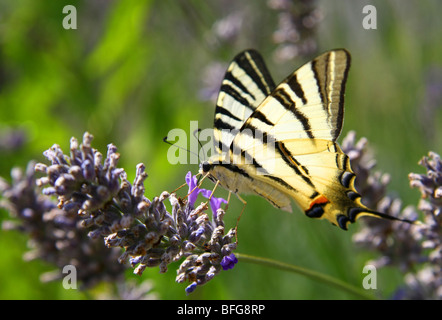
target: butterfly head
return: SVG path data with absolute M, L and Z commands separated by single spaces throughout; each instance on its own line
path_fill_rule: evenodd
M 209 173 L 212 168 L 212 164 L 210 162 L 206 161 L 205 161 L 200 164 L 200 173 L 202 173 L 204 175 L 208 173 Z
M 212 163 L 208 161 L 202 161 L 204 162 L 200 163 L 199 173 L 201 173 L 203 177 L 204 176 L 208 175 L 207 176 L 211 181 L 216 182 L 217 179 L 212 175 L 212 170 L 214 166 L 213 163 Z

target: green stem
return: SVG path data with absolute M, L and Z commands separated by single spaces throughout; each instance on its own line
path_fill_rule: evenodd
M 259 257 L 249 255 L 240 253 L 235 253 L 238 259 L 245 262 L 249 262 L 275 268 L 282 270 L 291 272 L 303 275 L 308 277 L 314 280 L 322 282 L 341 290 L 345 291 L 359 297 L 359 298 L 372 300 L 376 298 L 371 295 L 367 294 L 363 291 L 358 288 L 327 275 L 314 271 L 310 270 L 297 266 L 270 259 Z

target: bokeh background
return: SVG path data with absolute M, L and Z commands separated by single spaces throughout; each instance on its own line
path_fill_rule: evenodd
M 133 181 L 136 163 L 143 162 L 149 175 L 146 184 L 146 196 L 151 199 L 165 190 L 171 191 L 184 182 L 184 176 L 189 170 L 197 174 L 198 165 L 172 165 L 166 160 L 169 146 L 161 140 L 171 129 L 180 128 L 189 133 L 189 121 L 198 121 L 200 128 L 212 127 L 216 92 L 227 64 L 240 50 L 255 47 L 263 54 L 276 82 L 319 53 L 333 48 L 344 47 L 352 53 L 352 64 L 347 85 L 345 121 L 343 135 L 350 130 L 369 139 L 371 149 L 377 160 L 377 169 L 391 174 L 390 192 L 400 197 L 405 205 L 418 203 L 419 192 L 409 188 L 407 173 L 421 171 L 416 162 L 430 150 L 441 153 L 442 139 L 442 37 L 441 2 L 436 0 L 354 1 L 349 0 L 307 1 L 262 0 L 258 1 L 218 0 L 114 0 L 70 1 L 0 0 L 0 176 L 9 177 L 12 166 L 25 167 L 29 160 L 44 161 L 42 152 L 57 142 L 67 153 L 71 136 L 81 139 L 86 130 L 94 135 L 93 147 L 105 153 L 108 142 L 116 144 L 121 155 L 119 164 Z M 310 220 L 298 211 L 291 214 L 278 211 L 261 198 L 245 195 L 248 205 L 239 225 L 239 252 L 283 261 L 327 274 L 361 288 L 364 263 L 376 255 L 356 247 L 352 242 L 352 234 L 360 228 L 356 223 L 345 233 L 327 222 Z M 158 268 L 146 270 L 141 279 L 128 270 L 127 278 L 139 282 L 150 281 L 153 292 L 158 299 L 353 299 L 352 295 L 305 277 L 247 263 L 239 263 L 232 271 L 223 272 L 188 297 L 184 291 L 186 285 L 175 283 L 177 263 L 165 274 L 159 274 Z M 54 267 L 42 261 L 25 262 L 22 257 L 27 247 L 27 236 L 16 232 L 0 231 L 0 299 L 87 299 L 110 289 L 108 284 L 99 285 L 89 292 L 63 289 L 60 282 L 40 283 L 39 276 Z M 384 267 L 378 274 L 376 296 L 389 299 L 404 280 L 400 270 Z M 65 30 L 62 25 L 64 5 L 74 4 L 77 9 L 77 30 Z M 377 30 L 363 29 L 363 9 L 369 3 L 377 8 Z M 232 198 L 226 219 L 227 226 L 233 226 L 242 207 L 240 200 Z M 1 210 L 0 222 L 8 217 L 8 212 Z M 226 192 L 218 190 L 218 196 L 227 196 Z

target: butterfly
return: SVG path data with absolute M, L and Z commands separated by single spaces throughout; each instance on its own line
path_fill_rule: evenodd
M 336 141 L 342 129 L 344 114 L 344 95 L 351 59 L 349 52 L 343 48 L 326 52 L 296 70 L 276 87 L 260 54 L 254 50 L 246 50 L 237 55 L 230 64 L 225 74 L 216 103 L 213 138 L 216 153 L 200 164 L 200 172 L 230 191 L 237 194 L 255 194 L 264 198 L 274 206 L 286 211 L 292 212 L 291 202 L 294 201 L 308 217 L 327 220 L 345 230 L 362 215 L 395 220 L 401 219 L 371 210 L 361 203 L 361 196 L 354 187 L 355 175 L 351 168 L 349 157 L 343 152 Z

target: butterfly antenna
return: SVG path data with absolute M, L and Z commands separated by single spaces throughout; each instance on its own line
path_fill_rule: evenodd
M 194 136 L 198 142 L 198 143 L 200 147 L 203 152 L 203 154 L 205 154 L 203 146 L 200 140 L 199 139 L 199 134 L 201 131 L 201 129 L 199 128 L 197 129 L 193 132 L 193 134 Z M 200 163 L 201 163 L 201 158 L 200 160 L 199 153 L 197 156 Z
M 196 136 L 198 135 L 196 134 L 201 132 L 201 129 L 199 128 L 197 129 L 193 132 L 194 137 L 197 139 L 197 140 L 202 150 L 203 148 L 203 147 L 200 140 L 199 141 L 199 136 Z
M 167 136 L 163 138 L 163 142 L 164 142 L 179 149 L 181 149 L 187 151 L 188 153 L 196 155 L 198 158 L 199 160 L 199 156 L 198 154 L 187 149 L 172 143 L 168 141 L 167 140 Z

